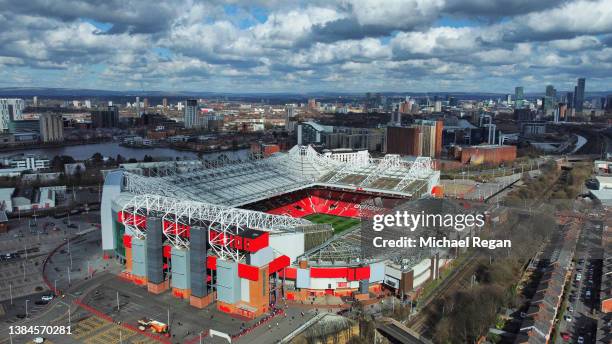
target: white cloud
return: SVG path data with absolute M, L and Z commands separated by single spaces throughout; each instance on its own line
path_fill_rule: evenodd
M 254 34 L 254 38 L 262 45 L 273 47 L 291 47 L 300 41 L 307 38 L 312 30 L 313 26 L 324 24 L 331 21 L 342 18 L 341 14 L 332 9 L 317 7 L 307 7 L 309 8 L 298 10 L 292 10 L 288 12 L 273 12 L 264 23 L 256 26 L 250 30 Z
M 0 65 L 3 71 L 9 66 L 24 77 L 7 76 L 5 80 L 29 80 L 34 76 L 45 82 L 72 80 L 75 74 L 88 75 L 77 82 L 91 88 L 122 88 L 126 85 L 161 85 L 170 89 L 186 87 L 236 90 L 236 85 L 264 91 L 271 89 L 294 90 L 352 89 L 422 87 L 434 87 L 497 90 L 530 80 L 537 84 L 547 81 L 572 80 L 579 76 L 591 77 L 601 85 L 612 84 L 612 7 L 608 0 L 545 0 L 535 3 L 525 0 L 503 0 L 494 3 L 477 0 L 391 0 L 383 2 L 373 0 L 301 1 L 260 0 L 256 2 L 177 0 L 173 3 L 152 3 L 136 0 L 112 0 L 98 3 L 75 0 L 59 0 L 53 3 L 40 0 L 20 1 L 0 0 Z M 113 27 L 107 31 L 98 29 L 92 19 Z M 452 25 L 450 18 L 464 20 L 468 26 Z M 59 69 L 51 73 L 45 69 Z
M 463 51 L 468 51 L 478 48 L 478 44 L 476 41 L 476 33 L 474 29 L 470 28 L 437 27 L 421 32 L 401 32 L 390 41 L 395 54 L 400 55 L 432 55 L 437 54 L 441 55 Z
M 415 26 L 424 24 L 436 19 L 444 5 L 445 0 L 389 0 L 384 2 L 369 0 L 350 0 L 345 2 L 350 8 L 359 23 L 363 25 L 382 26 L 389 26 L 401 28 L 411 28 Z
M 549 42 L 550 47 L 556 49 L 563 51 L 578 51 L 588 49 L 598 48 L 601 47 L 601 43 L 597 37 L 591 36 L 580 36 L 569 39 L 554 40 Z

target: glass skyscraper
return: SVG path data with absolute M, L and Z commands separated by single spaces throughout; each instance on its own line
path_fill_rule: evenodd
M 574 103 L 575 109 L 577 113 L 581 113 L 583 111 L 583 107 L 585 92 L 585 78 L 579 78 L 577 84 L 575 88 L 574 99 Z

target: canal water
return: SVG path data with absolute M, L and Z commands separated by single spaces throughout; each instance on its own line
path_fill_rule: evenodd
M 0 153 L 0 157 L 5 157 L 20 154 L 31 154 L 51 159 L 55 156 L 62 155 L 70 156 L 77 160 L 85 160 L 91 158 L 93 154 L 98 153 L 105 157 L 110 157 L 115 158 L 120 155 L 127 159 L 134 158 L 141 161 L 145 155 L 151 156 L 157 159 L 162 158 L 169 158 L 174 159 L 178 157 L 182 160 L 189 159 L 197 159 L 199 155 L 195 152 L 185 151 L 181 151 L 169 148 L 137 148 L 125 147 L 113 142 L 106 143 L 101 143 L 49 148 L 42 148 L 22 149 Z M 231 160 L 238 159 L 246 159 L 249 152 L 248 148 L 240 150 L 220 152 L 216 153 L 205 153 L 202 159 L 211 160 L 216 160 L 219 156 L 224 155 Z

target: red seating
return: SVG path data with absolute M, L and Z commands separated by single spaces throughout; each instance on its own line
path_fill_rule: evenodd
M 345 217 L 359 217 L 358 203 L 359 204 L 371 196 L 348 192 L 344 192 L 320 189 L 307 189 L 293 193 L 279 196 L 256 204 L 252 206 L 254 209 L 263 210 L 271 214 L 280 215 L 284 215 L 298 218 L 317 213 L 321 213 Z

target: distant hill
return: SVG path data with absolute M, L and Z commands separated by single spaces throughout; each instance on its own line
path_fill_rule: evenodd
M 291 92 L 234 93 L 230 92 L 181 91 L 172 92 L 168 91 L 121 91 L 90 89 L 17 87 L 13 88 L 0 88 L 0 97 L 22 97 L 27 98 L 35 96 L 43 98 L 76 98 L 91 97 L 95 98 L 116 97 L 176 97 L 225 97 L 237 99 L 254 99 L 263 98 L 276 99 L 283 98 L 298 99 L 310 97 L 327 98 L 347 98 L 364 97 L 366 93 L 350 92 L 331 92 L 327 91 L 299 93 Z M 453 96 L 462 99 L 483 99 L 504 97 L 508 94 L 513 94 L 513 92 L 505 93 L 471 92 L 380 92 L 383 96 L 394 97 L 411 96 L 415 97 L 436 96 L 443 98 Z M 585 98 L 610 95 L 612 91 L 595 91 L 586 93 Z M 530 98 L 543 96 L 545 93 L 525 93 L 526 97 Z M 558 94 L 562 94 L 566 91 L 558 91 Z

